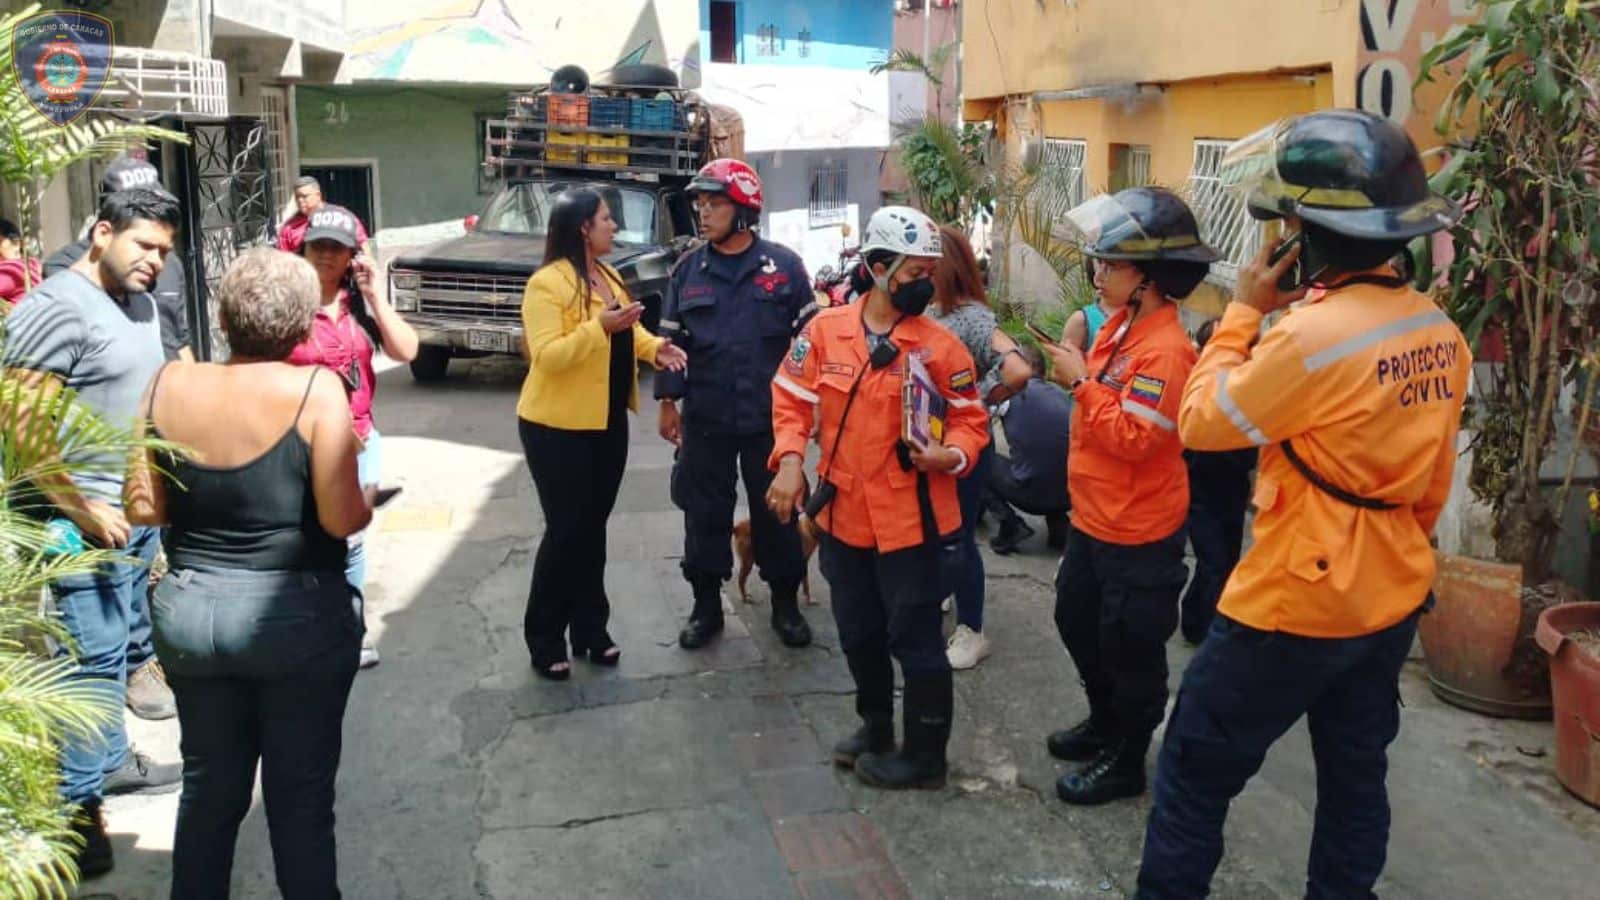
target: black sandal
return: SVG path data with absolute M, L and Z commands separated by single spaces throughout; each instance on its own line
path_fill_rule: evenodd
M 565 681 L 569 679 L 572 671 L 570 662 L 563 651 L 560 655 L 554 654 L 536 654 L 532 660 L 532 667 L 537 675 L 545 679 L 555 681 Z M 557 669 L 556 666 L 567 666 L 563 669 Z
M 574 648 L 574 657 L 587 658 L 591 664 L 607 667 L 614 667 L 619 664 L 621 655 L 620 649 L 608 635 L 603 635 L 601 641 L 586 648 Z

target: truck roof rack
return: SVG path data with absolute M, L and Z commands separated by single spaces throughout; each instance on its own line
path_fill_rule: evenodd
M 486 122 L 484 166 L 488 176 L 516 180 L 536 179 L 551 173 L 578 173 L 639 180 L 692 177 L 710 157 L 711 110 L 692 90 L 647 86 L 601 86 L 582 94 L 557 94 L 542 86 L 508 95 L 508 116 Z

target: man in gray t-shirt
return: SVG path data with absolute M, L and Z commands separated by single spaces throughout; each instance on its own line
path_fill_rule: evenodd
M 14 419 L 19 433 L 30 433 L 41 391 L 47 397 L 64 388 L 77 391 L 79 402 L 111 426 L 129 427 L 141 413 L 139 398 L 164 361 L 154 303 L 149 294 L 170 252 L 179 221 L 178 202 L 162 190 L 137 189 L 106 194 L 92 228 L 88 252 L 69 269 L 47 279 L 21 302 L 7 319 L 0 360 L 6 378 L 19 385 Z M 63 656 L 76 653 L 72 679 L 84 690 L 102 693 L 120 709 L 125 700 L 131 661 L 130 632 L 143 605 L 158 532 L 150 527 L 130 527 L 120 507 L 125 460 L 93 459 L 94 469 L 68 477 L 40 476 L 33 513 L 72 520 L 89 544 L 126 549 L 125 561 L 103 566 L 97 572 L 60 577 L 50 586 L 55 608 L 71 636 L 73 648 L 62 647 Z M 62 790 L 68 800 L 84 808 L 75 829 L 85 842 L 76 854 L 85 877 L 110 871 L 111 847 L 99 815 L 103 793 L 172 790 L 181 775 L 180 765 L 157 765 L 132 751 L 120 716 L 94 734 L 72 736 L 61 746 Z M 47 455 L 72 448 L 43 448 Z

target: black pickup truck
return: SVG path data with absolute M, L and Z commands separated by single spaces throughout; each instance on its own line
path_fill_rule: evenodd
M 475 216 L 468 217 L 466 235 L 398 256 L 388 266 L 389 290 L 394 308 L 418 330 L 423 345 L 410 370 L 419 382 L 444 378 L 450 358 L 522 353 L 521 301 L 527 280 L 543 261 L 546 225 L 553 202 L 564 189 L 590 187 L 600 191 L 620 229 L 607 262 L 618 269 L 633 297 L 645 305 L 644 325 L 655 329 L 671 266 L 697 235 L 696 220 L 684 188 L 712 151 L 712 110 L 694 92 L 679 90 L 670 71 L 635 65 L 626 68 L 646 75 L 628 84 L 589 87 L 585 75 L 574 86 L 544 85 L 510 95 L 508 117 L 489 122 L 485 137 L 486 170 L 503 184 Z
M 511 182 L 499 189 L 470 224 L 466 235 L 399 256 L 389 266 L 390 296 L 397 312 L 417 329 L 423 345 L 410 370 L 419 382 L 443 379 L 450 359 L 522 352 L 521 302 L 526 281 L 543 260 L 550 205 L 561 192 L 574 187 L 591 187 L 601 193 L 618 224 L 614 250 L 605 260 L 619 271 L 634 298 L 644 304 L 643 323 L 655 331 L 670 268 L 698 231 L 681 183 L 649 183 L 548 176 L 538 180 Z

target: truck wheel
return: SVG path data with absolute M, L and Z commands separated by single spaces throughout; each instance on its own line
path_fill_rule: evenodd
M 414 380 L 418 382 L 434 382 L 443 380 L 446 376 L 451 355 L 450 348 L 432 345 L 423 345 L 418 348 L 418 356 L 409 364 Z

